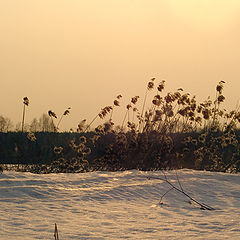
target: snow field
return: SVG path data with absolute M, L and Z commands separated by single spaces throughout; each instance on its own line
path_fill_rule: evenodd
M 181 184 L 184 190 L 198 201 L 205 203 L 216 209 L 215 211 L 200 210 L 196 204 L 190 204 L 189 199 L 180 193 L 173 190 L 166 195 L 163 200 L 163 205 L 158 204 L 161 196 L 169 189 L 169 185 L 164 181 L 152 179 L 148 181 L 147 176 L 164 177 L 161 171 L 157 172 L 142 172 L 137 170 L 118 172 L 97 172 L 78 174 L 58 174 L 36 175 L 30 173 L 6 172 L 0 175 L 0 240 L 7 240 L 54 239 L 54 223 L 58 225 L 60 240 L 79 239 L 165 239 L 240 239 L 240 174 L 229 174 L 188 170 L 177 170 Z M 167 171 L 166 174 L 168 179 L 178 187 L 175 171 Z

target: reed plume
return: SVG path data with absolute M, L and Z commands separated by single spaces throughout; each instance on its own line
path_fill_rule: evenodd
M 63 116 L 66 116 L 70 114 L 70 111 L 71 107 L 68 107 L 63 113 L 57 124 L 56 128 L 59 129 L 59 126 L 63 118 Z
M 25 114 L 25 110 L 26 106 L 29 106 L 29 99 L 26 97 L 24 97 L 23 100 L 23 111 L 22 126 L 22 133 L 24 130 L 24 126 Z

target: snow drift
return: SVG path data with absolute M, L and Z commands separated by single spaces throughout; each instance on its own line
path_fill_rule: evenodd
M 134 170 L 121 172 L 97 172 L 78 174 L 59 174 L 35 175 L 30 173 L 6 172 L 0 175 L 0 240 L 35 239 L 54 239 L 54 223 L 58 225 L 60 240 L 69 239 L 192 239 L 240 239 L 240 174 L 232 174 L 185 170 L 178 170 L 178 175 L 184 190 L 198 201 L 205 203 L 217 209 L 213 211 L 200 210 L 198 206 L 192 203 L 182 194 L 173 190 L 163 198 L 163 205 L 158 204 L 160 197 L 169 189 L 169 185 L 163 181 L 154 179 L 148 180 L 148 176 L 163 177 L 162 172 L 143 172 Z M 178 182 L 174 171 L 167 171 L 166 174 L 168 179 L 177 186 Z

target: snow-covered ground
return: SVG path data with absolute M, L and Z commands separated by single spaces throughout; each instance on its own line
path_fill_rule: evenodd
M 30 173 L 6 172 L 0 175 L 0 240 L 7 240 L 54 239 L 54 223 L 58 225 L 60 240 L 81 239 L 139 239 L 143 240 L 148 239 L 240 239 L 240 174 L 228 174 L 187 170 L 179 170 L 178 174 L 184 190 L 198 201 L 203 202 L 216 209 L 215 211 L 200 210 L 198 206 L 189 203 L 189 199 L 177 191 L 170 191 L 163 200 L 163 205 L 158 204 L 160 198 L 169 188 L 168 184 L 160 180 L 148 180 L 147 176 L 163 177 L 162 172 L 142 172 L 134 170 L 121 172 L 98 172 L 79 174 L 59 174 L 35 175 Z M 178 186 L 175 171 L 166 172 L 168 179 Z

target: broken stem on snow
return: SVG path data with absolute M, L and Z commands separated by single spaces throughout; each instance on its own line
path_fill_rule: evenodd
M 199 205 L 201 208 L 199 209 L 206 210 L 215 210 L 215 209 L 208 205 L 203 203 L 201 203 L 196 200 L 189 195 L 185 192 L 184 191 L 179 180 L 178 175 L 177 176 L 178 183 L 180 187 L 180 189 L 172 184 L 167 178 L 165 173 L 163 171 L 163 173 L 165 177 L 166 178 L 156 177 L 148 177 L 149 181 L 151 179 L 156 179 L 164 181 L 170 185 L 171 187 L 171 189 L 170 189 L 161 196 L 160 203 L 161 203 L 163 197 L 172 190 L 175 189 L 177 191 L 181 193 L 187 197 L 192 201 Z

